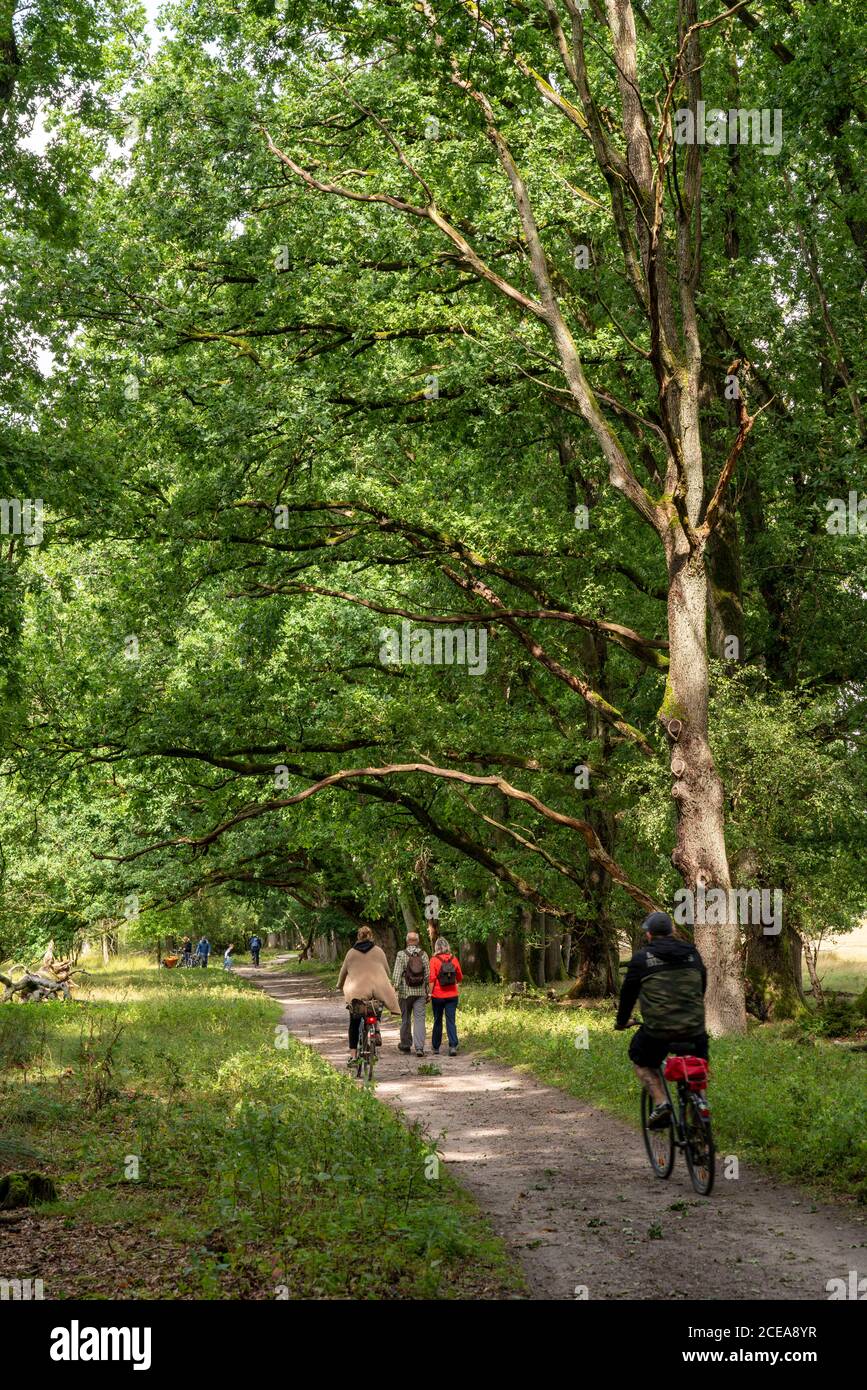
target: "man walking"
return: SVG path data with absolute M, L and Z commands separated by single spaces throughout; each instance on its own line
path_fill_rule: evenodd
M 195 953 L 200 967 L 207 968 L 211 951 L 211 946 L 207 937 L 203 935 L 198 942 Z
M 406 947 L 398 952 L 393 971 L 393 983 L 397 992 L 401 1011 L 401 1021 L 399 1051 L 409 1054 L 414 1046 L 417 1057 L 424 1057 L 425 1041 L 425 1012 L 430 993 L 430 964 L 428 955 L 421 950 L 419 934 L 413 930 L 406 936 Z
M 261 940 L 258 934 L 254 934 L 251 939 L 249 945 L 253 967 L 258 967 L 260 963 Z

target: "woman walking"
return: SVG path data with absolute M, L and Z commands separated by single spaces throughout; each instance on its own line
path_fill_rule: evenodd
M 446 1026 L 450 1056 L 456 1056 L 458 1048 L 458 1036 L 456 1026 L 456 1012 L 458 1005 L 459 985 L 462 980 L 462 970 L 457 957 L 452 954 L 446 937 L 438 937 L 434 948 L 435 952 L 430 961 L 431 1002 L 434 1016 L 431 1040 L 433 1054 L 438 1054 L 441 1046 L 444 1016 Z

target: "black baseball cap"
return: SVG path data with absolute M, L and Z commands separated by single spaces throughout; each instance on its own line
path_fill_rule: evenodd
M 659 911 L 654 911 L 645 918 L 642 924 L 641 930 L 653 936 L 667 936 L 673 934 L 673 921 L 667 913 Z

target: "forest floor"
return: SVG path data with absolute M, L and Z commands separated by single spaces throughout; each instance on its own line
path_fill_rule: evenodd
M 827 1299 L 827 1281 L 866 1267 L 867 1213 L 861 1208 L 817 1201 L 808 1193 L 740 1162 L 737 1181 L 723 1179 L 719 1160 L 716 1188 L 708 1200 L 695 1195 L 680 1156 L 667 1184 L 652 1178 L 639 1132 L 611 1114 L 476 1052 L 418 1058 L 397 1052 L 397 1026 L 385 1023 L 375 1094 L 434 1139 L 452 1174 L 469 1190 L 517 1259 L 533 1299 Z M 342 999 L 313 973 L 278 972 L 271 961 L 268 968 L 239 971 L 280 1003 L 287 1028 L 340 1070 L 347 1070 L 346 1011 Z M 624 1087 L 635 1085 L 624 1065 Z M 434 1064 L 439 1075 L 422 1070 Z
M 46 1299 L 268 1300 L 273 1299 L 506 1299 L 526 1295 L 518 1267 L 467 1191 L 445 1171 L 437 1182 L 424 1181 L 436 1161 L 430 1146 L 370 1093 L 337 1071 L 280 1025 L 281 1006 L 250 983 L 222 970 L 159 970 L 144 957 L 128 956 L 83 977 L 72 1001 L 0 1007 L 0 1174 L 25 1170 L 53 1180 L 57 1200 L 0 1211 L 0 1304 L 6 1295 L 5 1280 L 36 1279 Z

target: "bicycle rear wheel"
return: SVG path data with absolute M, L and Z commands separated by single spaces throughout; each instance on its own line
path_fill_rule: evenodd
M 713 1188 L 715 1176 L 715 1151 L 710 1118 L 706 1105 L 696 1093 L 689 1092 L 684 1109 L 685 1147 L 685 1156 L 693 1187 L 699 1195 L 708 1196 Z
M 366 1022 L 362 1020 L 359 1030 L 356 1066 L 356 1079 L 366 1079 L 366 1056 L 368 1044 L 367 1041 L 367 1027 Z
M 646 1088 L 642 1086 L 641 1105 L 641 1119 L 645 1146 L 651 1166 L 656 1176 L 662 1179 L 668 1179 L 674 1166 L 675 1148 L 673 1126 L 671 1122 L 663 1129 L 653 1130 L 648 1128 L 648 1121 L 653 1105 L 652 1098 Z
M 372 1083 L 376 1053 L 373 1028 L 363 1019 L 359 1036 L 359 1053 L 356 1074 L 357 1078 L 366 1083 Z

